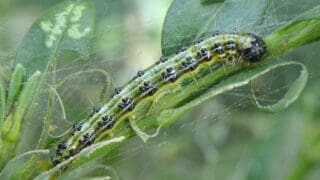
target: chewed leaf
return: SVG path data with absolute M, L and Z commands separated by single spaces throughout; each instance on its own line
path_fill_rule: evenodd
M 52 8 L 33 24 L 26 36 L 25 36 L 19 49 L 18 50 L 16 58 L 16 62 L 21 64 L 27 69 L 27 75 L 33 74 L 37 70 L 44 72 L 55 59 L 55 56 L 62 50 L 70 50 L 78 52 L 84 56 L 89 56 L 91 49 L 91 40 L 93 35 L 94 17 L 94 9 L 91 1 L 85 0 L 80 1 L 67 1 L 59 4 Z
M 277 66 L 272 67 L 270 70 L 276 68 L 278 68 L 282 66 L 292 66 L 290 65 L 300 66 L 301 68 L 300 74 L 298 78 L 293 82 L 288 90 L 282 99 L 275 103 L 276 104 L 264 106 L 259 103 L 255 95 L 254 94 L 253 89 L 251 86 L 251 91 L 255 102 L 257 106 L 258 107 L 263 110 L 268 112 L 272 112 L 272 113 L 281 111 L 285 109 L 294 102 L 295 102 L 302 92 L 307 83 L 308 77 L 308 73 L 306 68 L 303 64 L 294 62 L 287 62 L 280 64 Z
M 35 141 L 34 137 L 39 136 L 40 133 L 34 130 L 34 124 L 41 126 L 43 123 L 43 116 L 46 112 L 47 103 L 44 99 L 49 99 L 47 94 L 41 96 L 42 100 L 39 97 L 41 93 L 41 88 L 48 88 L 44 84 L 45 81 L 50 83 L 62 73 L 56 73 L 59 69 L 58 65 L 72 64 L 75 60 L 74 58 L 68 58 L 60 56 L 70 53 L 76 54 L 78 59 L 87 59 L 91 53 L 92 42 L 95 19 L 95 9 L 91 0 L 81 0 L 73 1 L 65 1 L 51 8 L 40 17 L 31 27 L 21 43 L 16 56 L 16 64 L 21 64 L 26 70 L 27 77 L 30 77 L 34 72 L 39 71 L 42 73 L 36 88 L 37 90 L 34 95 L 34 101 L 30 104 L 32 111 L 28 112 L 24 117 L 24 122 L 22 126 L 23 129 L 20 142 L 17 146 L 17 152 L 21 153 L 26 151 L 27 147 L 24 145 L 27 141 L 32 144 L 37 144 L 29 141 Z M 50 72 L 50 77 L 47 73 Z

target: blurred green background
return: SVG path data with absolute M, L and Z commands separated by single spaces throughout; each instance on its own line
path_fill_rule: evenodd
M 316 42 L 299 49 L 288 55 L 287 59 L 300 61 L 308 66 L 310 73 L 310 79 L 307 87 L 296 103 L 283 112 L 275 114 L 269 114 L 262 112 L 254 106 L 248 87 L 238 88 L 201 105 L 185 116 L 175 124 L 161 131 L 160 135 L 144 144 L 137 136 L 121 147 L 117 154 L 108 158 L 111 167 L 121 179 L 235 179 L 320 179 L 320 72 L 319 53 L 320 43 Z M 96 7 L 96 22 L 97 30 L 92 56 L 92 61 L 86 64 L 102 68 L 109 72 L 113 81 L 111 86 L 119 87 L 139 71 L 156 62 L 161 55 L 161 34 L 164 18 L 172 0 L 151 1 L 139 0 L 94 0 Z M 24 35 L 33 22 L 47 9 L 61 1 L 53 0 L 0 0 L 0 65 L 5 68 L 13 63 L 15 53 Z M 279 98 L 297 75 L 294 68 L 275 71 L 254 82 L 255 90 L 261 101 L 266 104 L 274 102 Z M 77 121 L 82 109 L 67 110 L 68 121 Z M 84 98 L 84 104 L 99 103 L 97 95 L 93 93 Z M 63 97 L 65 101 L 73 100 L 77 95 Z M 288 6 L 287 14 L 295 10 L 294 6 Z M 281 3 L 285 6 L 292 3 L 288 0 Z

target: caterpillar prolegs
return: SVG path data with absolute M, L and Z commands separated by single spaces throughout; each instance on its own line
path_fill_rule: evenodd
M 99 109 L 97 109 L 83 122 L 73 125 L 68 135 L 61 141 L 57 145 L 54 150 L 54 154 L 51 158 L 52 165 L 56 165 L 80 152 L 84 148 L 91 145 L 95 140 L 99 139 L 101 135 L 108 131 L 112 131 L 114 127 L 127 114 L 134 111 L 137 105 L 146 98 L 152 96 L 165 86 L 176 82 L 177 80 L 185 78 L 191 72 L 197 75 L 201 70 L 216 64 L 224 64 L 227 66 L 236 66 L 242 63 L 254 63 L 262 60 L 266 52 L 266 47 L 262 38 L 250 33 L 225 33 L 223 34 L 215 34 L 205 39 L 198 41 L 188 48 L 184 48 L 175 54 L 167 58 L 163 57 L 153 65 L 144 71 L 139 71 L 137 75 L 125 85 L 121 89 L 117 89 L 115 93 L 109 101 L 109 102 Z

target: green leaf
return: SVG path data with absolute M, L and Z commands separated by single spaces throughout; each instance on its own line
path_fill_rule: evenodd
M 20 93 L 24 83 L 26 79 L 26 73 L 24 67 L 20 64 L 18 64 L 15 68 L 11 79 L 10 84 L 8 91 L 7 104 L 8 112 L 15 101 L 16 101 Z
M 282 111 L 283 110 L 288 108 L 291 104 L 297 100 L 297 99 L 301 94 L 307 83 L 308 79 L 308 72 L 306 68 L 303 64 L 294 62 L 286 62 L 273 67 L 271 68 L 278 68 L 282 66 L 288 66 L 293 65 L 302 67 L 301 68 L 300 74 L 299 76 L 290 86 L 288 90 L 282 99 L 278 100 L 275 104 L 271 105 L 264 106 L 259 103 L 254 94 L 252 87 L 251 86 L 251 91 L 255 102 L 258 107 L 264 111 L 273 113 Z M 268 68 L 268 69 L 272 70 L 269 68 Z
M 41 129 L 41 125 L 43 125 L 43 117 L 46 113 L 47 109 L 47 102 L 39 99 L 41 88 L 48 88 L 43 84 L 46 82 L 53 86 L 57 77 L 64 75 L 60 68 L 67 68 L 66 64 L 74 67 L 75 57 L 80 68 L 79 61 L 87 60 L 92 51 L 92 42 L 95 23 L 95 9 L 91 0 L 77 0 L 73 1 L 69 0 L 58 4 L 47 11 L 33 24 L 23 39 L 16 56 L 16 64 L 21 64 L 25 67 L 28 78 L 36 71 L 41 71 L 41 77 L 37 85 L 30 111 L 25 114 L 24 119 L 23 129 L 21 129 L 21 140 L 17 146 L 16 151 L 18 153 L 22 153 L 31 148 L 24 145 L 27 142 L 36 146 L 37 140 L 35 137 L 39 136 L 39 131 L 47 131 L 47 129 Z M 41 98 L 47 99 L 49 95 L 42 95 Z M 34 126 L 35 123 L 39 126 Z
M 301 0 L 290 0 L 290 3 L 286 3 L 278 0 L 262 0 L 256 1 L 248 0 L 244 0 L 217 2 L 209 4 L 201 4 L 199 0 L 190 0 L 186 1 L 182 0 L 174 0 L 166 16 L 162 32 L 162 51 L 164 55 L 169 55 L 177 51 L 181 47 L 189 44 L 204 34 L 218 31 L 221 32 L 230 32 L 239 31 L 250 32 L 262 36 L 269 34 L 284 24 L 311 9 L 319 5 L 318 0 L 310 0 L 301 7 Z M 315 15 L 312 11 L 309 15 Z
M 29 78 L 27 83 L 25 84 L 17 102 L 17 106 L 14 113 L 14 121 L 9 135 L 7 136 L 13 141 L 14 141 L 19 137 L 21 124 L 23 117 L 25 114 L 25 113 L 29 107 L 34 97 L 35 91 L 40 78 L 41 73 L 38 71 L 37 71 Z
M 83 0 L 79 1 L 66 1 L 53 7 L 34 23 L 24 38 L 18 50 L 16 57 L 16 62 L 21 64 L 27 69 L 27 75 L 31 75 L 36 71 L 46 72 L 49 67 L 53 62 L 58 53 L 63 50 L 68 50 L 77 52 L 84 56 L 88 56 L 91 52 L 91 40 L 93 35 L 94 19 L 94 8 L 90 0 Z
M 197 38 L 201 37 L 205 33 L 212 33 L 217 31 L 224 32 L 232 32 L 238 29 L 249 32 L 256 32 L 255 27 L 257 26 L 267 4 L 267 1 L 237 0 L 239 1 L 226 1 L 222 3 L 216 3 L 208 5 L 202 5 L 199 0 L 190 0 L 186 1 L 182 0 L 174 0 L 166 16 L 162 33 L 162 51 L 164 55 L 170 55 L 179 49 L 179 47 L 190 44 L 192 42 Z M 241 21 L 235 21 L 239 18 L 239 14 L 241 14 Z
M 6 88 L 3 81 L 1 75 L 0 78 L 0 129 L 1 129 L 3 125 L 3 121 L 6 115 Z
M 146 143 L 148 140 L 149 139 L 155 137 L 159 134 L 161 127 L 161 125 L 158 127 L 155 133 L 150 135 L 145 132 L 142 131 L 137 125 L 136 121 L 134 120 L 129 120 L 130 125 L 137 135 L 139 136 L 142 141 Z
M 106 165 L 102 163 L 96 161 L 88 164 L 86 164 L 75 169 L 67 173 L 62 175 L 59 179 L 73 179 L 75 174 L 77 174 L 77 176 L 87 180 L 104 180 L 110 179 L 119 180 L 121 179 L 117 173 L 117 169 L 113 168 L 112 166 Z
M 288 25 L 280 28 L 269 35 L 265 37 L 265 40 L 270 54 L 276 56 L 292 49 L 296 47 L 316 41 L 320 40 L 320 31 L 314 30 L 320 28 L 320 7 L 319 5 L 305 12 L 288 23 Z
M 25 116 L 26 112 L 26 111 L 30 109 L 30 104 L 31 104 L 36 93 L 35 93 L 37 85 L 39 82 L 40 77 L 41 73 L 37 71 L 30 77 L 23 87 L 22 91 L 19 95 L 17 102 L 17 106 L 13 109 L 6 118 L 4 123 L 4 127 L 2 127 L 2 139 L 0 149 L 1 147 L 0 156 L 0 167 L 2 168 L 7 161 L 15 154 L 15 149 L 16 145 L 19 141 L 17 140 L 21 139 L 21 131 L 22 121 Z
M 49 154 L 49 151 L 47 150 L 36 150 L 34 151 L 29 151 L 13 158 L 10 160 L 2 170 L 0 173 L 0 179 L 29 179 L 25 176 L 21 176 L 22 171 L 23 172 L 26 165 L 29 161 L 28 160 L 33 156 L 37 155 L 37 156 L 41 157 L 45 156 Z M 38 170 L 38 167 L 40 170 L 40 167 L 34 165 L 33 168 Z
M 223 2 L 226 0 L 200 0 L 202 4 L 208 5 L 211 4 L 216 3 Z

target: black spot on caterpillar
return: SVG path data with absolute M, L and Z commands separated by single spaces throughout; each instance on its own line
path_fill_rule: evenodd
M 177 79 L 182 79 L 191 71 L 195 73 L 197 68 L 206 63 L 210 65 L 221 63 L 228 65 L 237 65 L 243 62 L 250 63 L 261 61 L 266 53 L 266 47 L 262 38 L 250 33 L 226 33 L 224 34 L 215 34 L 212 36 L 198 41 L 193 45 L 187 48 L 182 49 L 174 55 L 168 58 L 162 57 L 154 65 L 143 71 L 139 71 L 136 76 L 120 89 L 116 89 L 115 93 L 109 101 L 109 102 L 99 109 L 95 109 L 93 113 L 83 122 L 74 125 L 71 129 L 69 135 L 56 146 L 54 150 L 54 154 L 51 159 L 52 164 L 56 165 L 80 152 L 84 148 L 90 145 L 104 133 L 108 131 L 112 131 L 113 127 L 119 123 L 119 120 L 131 111 L 134 111 L 137 104 L 142 100 L 153 95 L 166 84 L 174 83 Z M 201 66 L 204 68 L 207 66 Z

